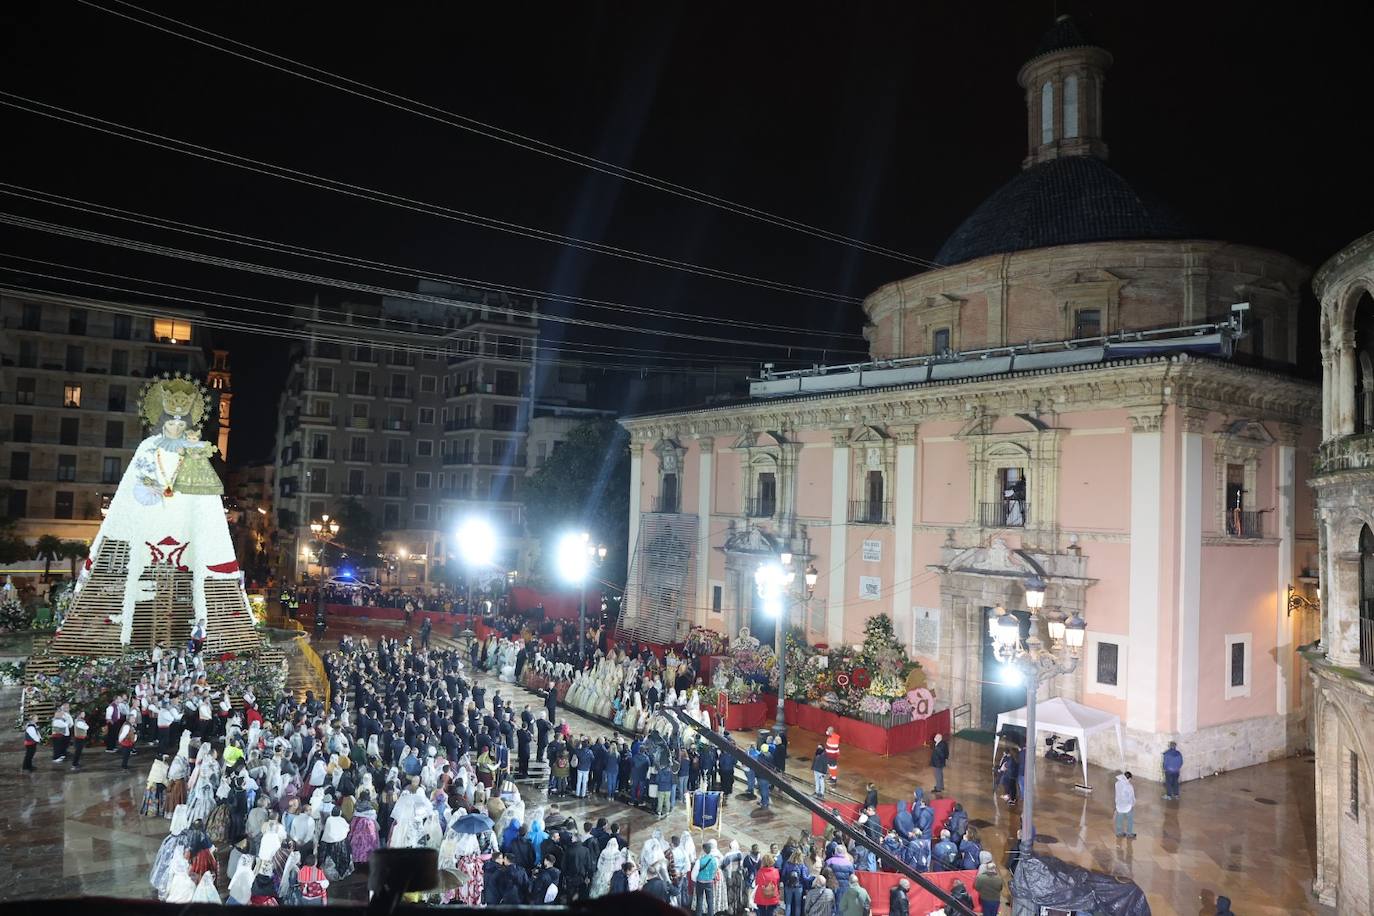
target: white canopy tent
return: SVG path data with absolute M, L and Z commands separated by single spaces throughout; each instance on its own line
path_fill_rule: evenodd
M 1119 716 L 1062 698 L 1056 698 L 1037 703 L 1036 716 L 1036 735 L 1027 735 L 1027 753 L 1039 753 L 1038 732 L 1048 732 L 1063 736 L 1077 738 L 1079 755 L 1083 772 L 1083 786 L 1087 787 L 1087 740 L 1090 735 L 1111 728 L 1115 728 L 1120 758 L 1124 766 L 1124 747 Z M 995 763 L 1003 725 L 1027 726 L 1027 710 L 1022 708 L 998 714 L 996 735 L 993 747 L 993 758 Z

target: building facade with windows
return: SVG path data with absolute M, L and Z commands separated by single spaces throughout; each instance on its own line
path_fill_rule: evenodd
M 814 598 L 788 602 L 786 620 L 818 644 L 859 643 L 867 617 L 887 613 L 961 726 L 991 727 L 998 713 L 1025 705 L 1025 688 L 1003 686 L 987 627 L 999 605 L 1027 621 L 1024 582 L 1034 573 L 1048 581 L 1047 610 L 1082 614 L 1088 626 L 1083 664 L 1046 690 L 1120 715 L 1126 730 L 1126 766 L 1155 779 L 1168 740 L 1180 743 L 1188 779 L 1278 757 L 1307 744 L 1305 681 L 1293 665 L 1309 619 L 1288 613 L 1287 590 L 1318 564 L 1307 479 L 1317 438 L 1318 389 L 1292 375 L 1303 266 L 1276 252 L 1207 240 L 1134 190 L 1107 162 L 1099 112 L 1104 71 L 1112 58 L 1061 18 L 1022 70 L 1030 151 L 1020 175 L 994 193 L 953 233 L 936 259 L 945 266 L 880 287 L 863 302 L 871 363 L 768 376 L 753 383 L 750 402 L 623 419 L 632 439 L 631 542 L 625 625 L 652 638 L 679 638 L 694 624 L 767 638 L 776 631 L 753 584 L 758 564 L 788 551 L 820 572 Z M 1089 753 L 1116 762 L 1115 744 Z
M 203 377 L 207 365 L 198 312 L 167 308 L 165 317 L 145 317 L 156 308 L 140 307 L 137 314 L 120 313 L 80 300 L 0 289 L 0 485 L 7 491 L 5 512 L 17 522 L 17 535 L 31 541 L 47 533 L 65 539 L 90 541 L 99 529 L 103 507 L 114 492 L 134 449 L 145 436 L 136 410 L 139 393 L 149 376 L 175 371 Z
M 286 581 L 295 581 L 313 565 L 309 524 L 323 514 L 336 514 L 343 499 L 358 499 L 384 531 L 383 551 L 398 559 L 399 584 L 424 584 L 434 577 L 436 567 L 452 559 L 450 542 L 459 519 L 467 513 L 484 513 L 506 537 L 511 569 L 524 551 L 518 480 L 524 476 L 537 325 L 535 303 L 424 281 L 415 300 L 386 298 L 380 305 L 347 304 L 339 310 L 318 309 L 298 326 L 310 338 L 297 347 L 281 402 L 276 463 L 278 489 L 279 567 Z
M 1315 695 L 1317 876 L 1315 890 L 1321 900 L 1343 913 L 1374 911 L 1374 819 L 1370 815 L 1374 753 L 1374 236 L 1371 232 L 1335 255 L 1316 274 L 1313 285 L 1321 303 L 1321 359 L 1323 368 L 1322 441 L 1309 479 L 1315 491 L 1320 540 L 1320 642 L 1306 648 Z

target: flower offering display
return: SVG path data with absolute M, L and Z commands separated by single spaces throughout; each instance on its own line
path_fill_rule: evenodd
M 890 617 L 877 615 L 866 620 L 864 643 L 855 646 L 842 645 L 823 651 L 791 638 L 788 643 L 788 696 L 795 700 L 812 704 L 843 715 L 861 718 L 888 726 L 906 722 L 914 717 L 915 709 L 907 695 L 912 686 L 924 686 L 925 680 L 919 665 L 908 657 L 905 648 L 897 638 Z
M 19 600 L 12 592 L 7 592 L 5 597 L 0 602 L 0 632 L 16 632 L 30 628 L 33 621 L 32 616 Z
M 685 651 L 690 654 L 694 654 L 699 657 L 722 655 L 725 649 L 725 637 L 716 631 L 705 627 L 698 626 L 691 629 L 685 642 Z

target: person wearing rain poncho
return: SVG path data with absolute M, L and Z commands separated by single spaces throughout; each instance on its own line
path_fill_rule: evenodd
M 171 860 L 170 875 L 166 894 L 164 898 L 165 902 L 181 904 L 192 902 L 197 890 L 197 884 L 190 874 L 190 864 L 187 855 L 183 852 Z
M 241 855 L 238 860 L 230 881 L 226 903 L 230 905 L 249 905 L 252 897 L 252 887 L 257 867 L 258 861 L 255 857 L 247 855 Z
M 458 883 L 456 889 L 446 893 L 443 902 L 477 906 L 482 904 L 484 892 L 484 874 L 482 858 L 476 835 L 469 833 L 457 833 L 451 828 L 440 848 L 439 859 L 440 869 L 455 873 Z
M 163 840 L 155 857 L 150 877 L 150 883 L 161 900 L 166 898 L 173 863 L 178 859 L 186 859 L 186 852 L 189 847 L 188 829 L 190 825 L 189 807 L 183 804 L 178 806 L 174 811 L 169 835 Z
M 608 841 L 599 858 L 590 893 L 593 898 L 607 895 L 610 891 L 610 887 L 613 876 L 620 870 L 622 865 L 628 860 L 628 852 L 621 849 L 618 840 L 613 837 Z
M 649 839 L 645 841 L 641 849 L 639 864 L 644 873 L 651 873 L 656 862 L 665 860 L 668 847 L 663 838 L 661 830 L 655 829 Z
M 530 817 L 530 825 L 527 836 L 532 845 L 535 863 L 542 862 L 543 850 L 543 844 L 549 837 L 544 824 L 545 817 L 544 808 L 535 808 Z

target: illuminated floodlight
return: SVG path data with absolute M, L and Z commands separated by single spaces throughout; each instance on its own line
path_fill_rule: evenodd
M 557 543 L 555 557 L 557 570 L 561 578 L 571 584 L 582 584 L 586 579 L 591 569 L 591 558 L 586 547 L 590 536 L 585 532 L 570 532 L 563 535 Z
M 459 553 L 465 563 L 471 567 L 484 567 L 492 565 L 495 559 L 497 544 L 496 532 L 488 520 L 479 516 L 473 516 L 464 521 L 457 531 L 457 542 Z
M 1001 666 L 999 675 L 1002 683 L 1009 686 L 1021 686 L 1024 682 L 1024 676 L 1020 668 L 1013 664 L 1005 664 Z

